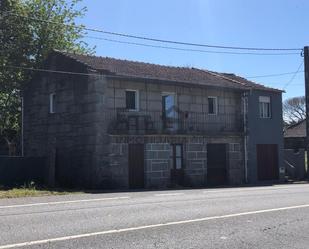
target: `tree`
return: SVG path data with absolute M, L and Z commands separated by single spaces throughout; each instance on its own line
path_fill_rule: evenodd
M 306 119 L 306 114 L 305 97 L 303 96 L 299 96 L 301 97 L 295 97 L 285 100 L 283 104 L 283 116 L 285 123 L 287 123 L 289 125 L 294 124 L 301 121 Z
M 0 7 L 1 14 L 0 17 L 0 44 L 2 44 L 0 55 L 0 66 L 2 66 L 0 73 L 0 137 L 5 139 L 11 155 L 13 153 L 20 122 L 20 93 L 22 82 L 29 80 L 29 73 L 23 71 L 23 70 L 11 68 L 8 66 L 15 65 L 25 66 L 25 65 L 29 64 L 29 58 L 31 55 L 31 50 L 30 45 L 32 41 L 30 29 L 26 22 L 21 22 L 17 16 L 8 16 L 5 11 L 11 11 L 13 10 L 21 15 L 25 14 L 25 7 L 20 2 L 16 1 L 2 0 Z
M 81 0 L 73 0 L 68 3 L 64 0 L 1 0 L 0 5 L 0 42 L 1 46 L 0 55 L 0 136 L 4 137 L 10 149 L 15 142 L 20 130 L 21 108 L 21 98 L 22 90 L 31 79 L 34 72 L 20 68 L 18 67 L 35 68 L 40 68 L 42 63 L 53 49 L 81 52 L 84 53 L 92 53 L 94 49 L 90 49 L 87 44 L 82 41 L 84 33 L 84 27 L 75 23 L 76 19 L 84 16 L 86 9 L 85 7 L 78 9 L 77 6 Z

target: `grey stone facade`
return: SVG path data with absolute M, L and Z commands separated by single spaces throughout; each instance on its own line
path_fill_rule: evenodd
M 178 136 L 172 136 L 131 136 L 127 137 L 111 136 L 110 152 L 109 157 L 110 161 L 109 166 L 111 170 L 108 179 L 112 180 L 114 184 L 123 187 L 128 187 L 128 144 L 138 142 L 144 144 L 145 160 L 144 168 L 145 176 L 145 188 L 164 188 L 174 186 L 171 178 L 172 160 L 172 144 L 176 143 L 184 145 L 184 186 L 197 187 L 207 186 L 207 143 L 223 143 L 228 144 L 228 163 L 227 167 L 228 173 L 228 180 L 229 184 L 236 185 L 244 183 L 243 145 L 241 136 L 231 137 Z M 104 177 L 99 176 L 100 180 Z
M 170 179 L 171 159 L 172 148 L 171 148 L 170 144 L 166 143 L 147 143 L 145 146 L 145 178 L 146 182 L 145 186 L 149 188 L 156 187 L 167 187 L 171 185 Z
M 184 145 L 185 150 L 184 157 L 186 162 L 184 171 L 185 173 L 184 177 L 185 176 L 184 180 L 186 185 L 191 186 L 205 186 L 207 182 L 206 183 L 207 171 L 207 144 L 206 140 L 202 143 L 188 143 Z
M 83 64 L 70 58 L 53 56 L 45 63 L 53 70 L 90 73 L 92 75 L 38 74 L 24 92 L 24 143 L 26 156 L 45 156 L 49 158 L 50 166 L 50 183 L 55 183 L 61 185 L 96 188 L 129 188 L 128 149 L 131 143 L 144 143 L 144 171 L 145 187 L 149 188 L 156 187 L 162 188 L 172 186 L 171 171 L 173 165 L 172 144 L 183 144 L 184 185 L 194 187 L 207 186 L 207 145 L 211 143 L 219 143 L 228 144 L 227 161 L 226 169 L 229 184 L 240 184 L 245 182 L 244 140 L 243 119 L 243 89 L 234 89 L 211 86 L 193 86 L 189 84 L 181 84 L 177 82 L 159 82 L 142 79 L 125 79 L 96 74 Z M 114 130 L 118 116 L 117 110 L 125 107 L 125 89 L 134 89 L 139 91 L 139 110 L 129 115 L 147 115 L 153 125 L 154 129 L 147 133 L 143 129 L 130 131 L 126 135 Z M 171 92 L 176 96 L 176 105 L 182 115 L 186 116 L 180 130 L 164 133 L 162 127 L 162 93 Z M 217 96 L 218 108 L 216 115 L 207 115 L 208 105 L 207 96 Z M 256 179 L 256 170 L 253 163 L 252 147 L 249 147 L 249 179 Z M 50 93 L 56 93 L 56 113 L 49 113 L 49 97 Z M 248 120 L 253 123 L 252 118 L 259 111 L 252 108 L 253 103 L 249 102 L 254 113 L 250 113 Z M 279 132 L 275 142 L 281 142 Z M 255 128 L 250 126 L 250 136 Z M 194 116 L 195 111 L 198 115 Z

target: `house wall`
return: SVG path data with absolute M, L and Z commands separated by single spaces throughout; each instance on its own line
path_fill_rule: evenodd
M 160 122 L 162 113 L 162 93 L 176 93 L 176 105 L 182 112 L 186 112 L 194 118 L 194 122 L 198 123 L 202 126 L 207 123 L 206 130 L 215 132 L 224 131 L 228 128 L 233 131 L 240 131 L 242 123 L 240 119 L 242 117 L 240 113 L 242 111 L 241 98 L 241 92 L 232 90 L 209 87 L 205 88 L 199 87 L 189 87 L 147 82 L 135 82 L 123 80 L 112 79 L 108 81 L 107 92 L 108 99 L 107 100 L 109 112 L 109 120 L 116 120 L 116 112 L 117 108 L 125 108 L 125 89 L 139 90 L 139 107 L 140 112 L 145 112 L 151 115 L 152 120 L 155 122 Z M 208 115 L 208 96 L 213 96 L 217 97 L 218 105 L 218 115 Z
M 101 141 L 103 138 L 100 132 L 104 124 L 103 120 L 99 118 L 104 110 L 104 86 L 100 77 L 92 76 L 75 75 L 48 73 L 39 73 L 24 92 L 24 140 L 25 156 L 48 156 L 50 180 L 48 184 L 55 185 L 55 178 L 57 183 L 64 186 L 92 187 L 97 158 L 100 154 L 103 147 Z M 51 57 L 47 64 L 50 69 L 57 70 L 83 72 L 87 73 L 85 67 L 73 61 L 66 58 L 59 60 Z M 49 113 L 49 94 L 56 92 L 56 113 Z
M 162 93 L 176 93 L 177 97 L 177 104 L 181 110 L 196 112 L 207 112 L 208 108 L 207 96 L 218 96 L 219 114 L 228 113 L 234 114 L 240 109 L 240 93 L 235 91 L 208 87 L 209 88 L 188 87 L 157 83 L 124 81 L 122 80 L 113 79 L 108 81 L 108 106 L 110 109 L 123 108 L 125 107 L 125 90 L 128 89 L 139 90 L 140 96 L 140 111 L 162 111 Z
M 135 135 L 124 136 L 110 135 L 110 142 L 111 140 L 109 157 L 110 178 L 105 178 L 98 174 L 98 181 L 106 180 L 105 184 L 109 184 L 110 187 L 122 187 L 129 188 L 128 177 L 129 168 L 128 163 L 128 147 L 130 143 L 140 143 L 144 144 L 144 156 L 145 154 L 144 173 L 145 187 L 150 188 L 164 188 L 172 186 L 171 171 L 173 167 L 172 144 L 183 144 L 184 182 L 184 186 L 195 187 L 207 186 L 207 144 L 212 143 L 223 143 L 228 144 L 227 159 L 227 169 L 228 183 L 234 185 L 244 183 L 244 167 L 243 140 L 242 136 L 221 136 L 215 137 L 211 136 L 169 135 L 133 136 Z M 234 146 L 236 144 L 239 146 Z
M 248 96 L 248 123 L 247 121 L 248 129 L 248 179 L 249 183 L 255 183 L 258 181 L 257 174 L 257 163 L 256 144 L 278 144 L 278 150 L 279 168 L 284 168 L 283 161 L 283 130 L 282 107 L 282 98 L 281 93 L 265 91 L 256 90 L 252 90 Z M 260 118 L 259 109 L 259 96 L 269 96 L 271 100 L 271 118 Z M 282 179 L 284 178 L 284 173 L 281 173 L 279 177 Z
M 135 82 L 109 79 L 99 76 L 91 76 L 45 73 L 40 73 L 24 92 L 24 143 L 26 156 L 48 156 L 51 183 L 54 175 L 59 185 L 100 188 L 128 188 L 128 143 L 125 136 L 118 136 L 122 141 L 115 141 L 115 137 L 107 132 L 110 125 L 110 115 L 114 115 L 116 108 L 125 108 L 125 89 L 138 89 L 140 93 L 140 111 L 161 112 L 162 106 L 161 97 L 162 92 L 175 92 L 177 96 L 177 104 L 183 111 L 207 113 L 208 108 L 207 96 L 218 96 L 218 114 L 230 114 L 232 118 L 242 110 L 240 92 L 229 90 L 221 90 L 210 87 L 206 89 L 145 82 Z M 187 135 L 188 140 L 184 144 L 185 172 L 185 184 L 189 186 L 202 186 L 206 185 L 207 167 L 207 143 L 240 143 L 240 151 L 229 151 L 229 183 L 236 184 L 243 182 L 243 155 L 242 134 L 236 133 L 227 135 L 221 132 L 226 125 L 226 121 L 218 120 L 215 135 L 200 134 L 196 141 L 193 136 Z M 171 142 L 156 141 L 160 135 L 154 135 L 151 141 L 145 140 L 145 171 L 146 187 L 170 186 L 171 152 Z M 51 57 L 47 64 L 48 69 L 57 70 L 89 73 L 87 68 L 78 63 L 67 58 L 58 59 Z M 49 114 L 49 94 L 56 92 L 56 113 Z M 174 134 L 173 139 L 181 139 L 182 136 Z M 234 120 L 228 120 L 232 125 Z

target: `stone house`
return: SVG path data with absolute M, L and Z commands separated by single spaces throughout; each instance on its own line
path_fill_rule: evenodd
M 45 69 L 38 73 L 24 93 L 24 150 L 26 156 L 44 156 L 48 158 L 50 179 L 60 185 L 99 188 L 142 188 L 178 186 L 196 186 L 251 183 L 267 180 L 280 180 L 283 176 L 280 168 L 282 164 L 281 156 L 283 147 L 282 124 L 281 91 L 263 86 L 232 74 L 224 74 L 195 68 L 173 67 L 102 57 L 83 55 L 54 51 L 45 62 Z

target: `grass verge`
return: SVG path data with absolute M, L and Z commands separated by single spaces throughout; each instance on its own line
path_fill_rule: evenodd
M 82 193 L 79 191 L 66 190 L 58 189 L 52 189 L 37 187 L 34 183 L 30 183 L 19 187 L 9 188 L 1 187 L 0 185 L 0 199 L 6 198 L 10 198 L 31 197 L 44 196 L 59 195 L 63 195 L 75 193 Z

